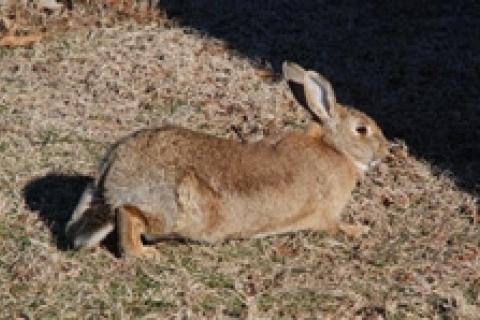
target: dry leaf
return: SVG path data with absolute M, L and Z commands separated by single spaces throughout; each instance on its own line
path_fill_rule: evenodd
M 40 41 L 43 37 L 43 35 L 41 34 L 36 34 L 34 35 L 19 36 L 11 35 L 7 35 L 0 39 L 0 46 L 12 47 L 27 46 L 28 46 Z
M 273 245 L 273 249 L 276 255 L 280 257 L 292 257 L 296 255 L 295 251 L 286 244 L 279 241 L 276 241 Z
M 256 75 L 263 79 L 270 79 L 274 77 L 274 74 L 272 70 L 266 69 L 256 69 L 255 71 Z

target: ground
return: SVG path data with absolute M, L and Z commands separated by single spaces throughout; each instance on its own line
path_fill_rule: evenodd
M 46 31 L 46 38 L 30 47 L 0 48 L 0 237 L 0 318 L 132 318 L 216 318 L 433 319 L 480 319 L 479 141 L 480 103 L 478 97 L 480 66 L 478 55 L 479 9 L 475 2 L 464 1 L 454 6 L 443 0 L 433 6 L 420 1 L 410 4 L 375 2 L 362 5 L 342 1 L 330 4 L 314 1 L 230 1 L 164 1 L 147 17 L 111 5 L 77 1 L 72 12 L 40 13 L 35 7 L 17 8 L 18 35 Z M 326 74 L 337 90 L 339 100 L 354 105 L 376 118 L 390 139 L 403 139 L 410 150 L 381 164 L 360 182 L 341 219 L 370 226 L 370 232 L 359 239 L 307 232 L 211 245 L 174 241 L 157 243 L 158 257 L 152 260 L 118 259 L 108 245 L 88 250 L 72 251 L 65 244 L 61 230 L 108 144 L 134 130 L 169 122 L 232 139 L 258 139 L 272 130 L 302 129 L 310 120 L 308 114 L 297 104 L 278 74 L 282 59 L 291 59 Z M 3 17 L 15 19 L 11 11 Z

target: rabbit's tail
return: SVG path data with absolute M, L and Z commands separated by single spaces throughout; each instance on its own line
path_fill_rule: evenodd
M 76 249 L 83 247 L 93 247 L 99 243 L 110 233 L 114 230 L 115 222 L 115 218 L 111 211 L 110 206 L 99 199 L 95 199 L 95 187 L 93 183 L 88 185 L 83 193 L 71 218 L 67 224 L 65 230 L 66 236 L 70 239 L 73 246 Z

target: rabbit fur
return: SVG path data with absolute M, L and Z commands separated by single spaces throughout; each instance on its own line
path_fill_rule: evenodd
M 282 67 L 285 80 L 302 88 L 307 106 L 314 119 L 305 132 L 290 132 L 273 139 L 251 143 L 243 143 L 172 126 L 141 130 L 121 139 L 110 148 L 100 166 L 95 181 L 87 187 L 66 227 L 66 233 L 76 248 L 95 246 L 116 228 L 121 252 L 136 256 L 152 256 L 156 250 L 143 244 L 142 238 L 155 239 L 178 237 L 200 241 L 215 242 L 228 239 L 257 237 L 301 230 L 323 230 L 333 234 L 340 231 L 352 236 L 359 236 L 365 230 L 360 226 L 340 222 L 340 215 L 360 177 L 387 154 L 389 143 L 374 120 L 358 110 L 337 103 L 331 84 L 315 71 L 307 71 L 295 63 L 285 62 Z

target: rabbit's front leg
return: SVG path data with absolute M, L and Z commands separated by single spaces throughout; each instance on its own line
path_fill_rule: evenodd
M 125 254 L 131 256 L 142 258 L 151 258 L 158 254 L 155 248 L 144 246 L 141 239 L 141 235 L 147 231 L 147 227 L 145 218 L 140 210 L 134 206 L 124 205 L 118 209 L 117 216 L 117 225 L 119 245 L 119 251 L 121 255 Z

